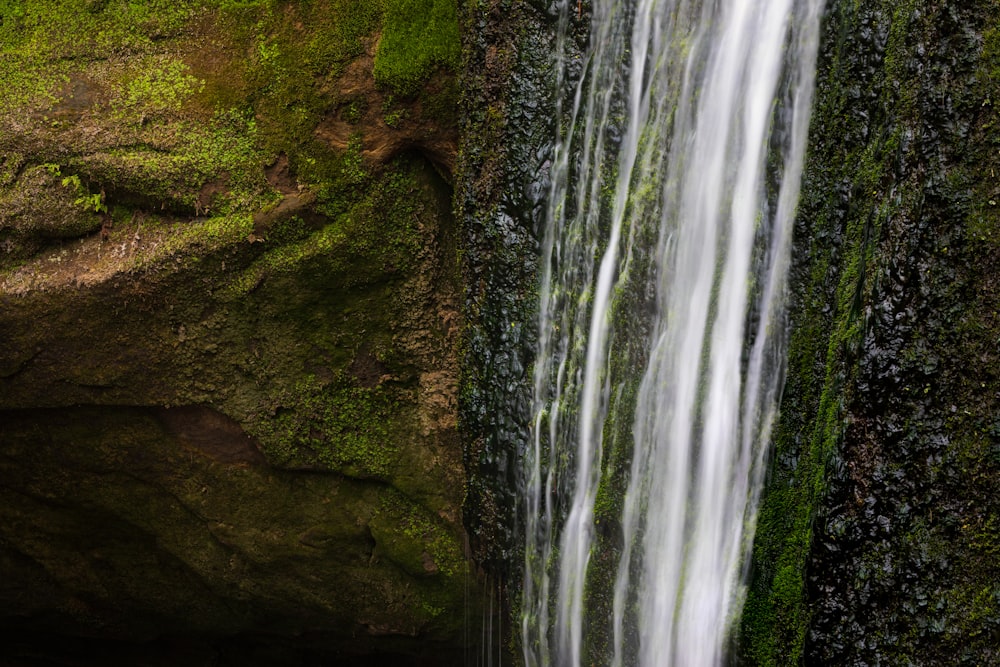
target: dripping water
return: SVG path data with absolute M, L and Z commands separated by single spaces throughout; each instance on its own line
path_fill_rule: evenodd
M 538 354 L 533 373 L 533 441 L 523 460 L 525 553 L 521 630 L 526 665 L 578 665 L 588 663 L 697 666 L 722 664 L 739 606 L 770 430 L 782 381 L 785 278 L 809 116 L 822 0 L 592 0 L 590 43 L 580 64 L 571 62 L 570 30 L 580 11 L 576 2 L 562 3 L 557 41 L 556 86 L 569 86 L 567 71 L 581 71 L 573 94 L 554 109 L 560 129 L 555 145 L 541 263 Z M 600 620 L 598 607 L 610 612 L 611 622 Z M 590 636 L 605 626 L 603 641 Z
M 478 667 L 503 667 L 508 648 L 506 640 L 511 636 L 505 622 L 506 618 L 503 610 L 507 607 L 506 598 L 506 590 L 502 579 L 486 575 L 481 594 L 483 600 L 480 622 L 481 635 L 478 639 L 478 646 L 473 660 L 468 652 L 470 646 L 468 636 L 466 640 L 466 654 L 463 664 Z M 468 618 L 465 625 L 468 633 Z

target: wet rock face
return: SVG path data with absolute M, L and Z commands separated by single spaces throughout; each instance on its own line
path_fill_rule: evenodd
M 998 56 L 994 3 L 872 3 L 828 2 L 810 150 L 797 231 L 789 370 L 772 469 L 755 546 L 755 577 L 744 620 L 744 656 L 750 664 L 964 664 L 992 664 L 998 660 L 995 637 L 1000 629 L 1000 573 L 996 557 L 1000 460 L 996 426 L 998 334 L 996 174 L 998 170 L 996 111 Z
M 551 51 L 555 18 L 527 3 L 499 0 L 466 7 L 463 19 L 468 59 L 462 110 L 461 147 L 457 174 L 456 209 L 462 220 L 467 319 L 461 413 L 469 482 L 466 521 L 477 560 L 495 575 L 519 577 L 517 510 L 519 457 L 527 445 L 531 394 L 529 372 L 534 346 L 538 231 L 542 222 L 550 146 L 553 136 Z
M 466 521 L 477 560 L 494 574 L 515 580 L 521 572 L 517 518 L 519 460 L 528 442 L 531 405 L 530 369 L 533 359 L 537 325 L 538 251 L 544 220 L 555 128 L 555 95 L 562 95 L 570 105 L 575 83 L 567 83 L 562 90 L 555 90 L 554 47 L 559 11 L 557 3 L 541 1 L 492 0 L 480 4 L 466 3 L 462 16 L 465 59 L 455 202 L 463 233 L 466 320 L 460 412 L 469 481 Z M 581 54 L 588 38 L 589 17 L 583 10 L 573 18 L 574 41 L 567 49 Z M 580 76 L 578 64 L 571 78 Z
M 1000 479 L 1000 446 L 995 427 L 998 405 L 998 317 L 996 214 L 994 210 L 997 131 L 991 97 L 996 89 L 992 4 L 963 3 L 872 17 L 875 30 L 896 21 L 902 40 L 885 55 L 898 60 L 899 97 L 885 105 L 886 125 L 873 131 L 903 135 L 875 205 L 888 211 L 874 245 L 873 273 L 862 309 L 864 323 L 842 445 L 832 463 L 828 491 L 818 517 L 808 574 L 814 619 L 807 644 L 807 660 L 828 663 L 902 664 L 910 660 L 954 664 L 990 664 L 1000 659 L 995 639 L 1000 629 L 1000 563 L 997 559 L 1000 507 L 995 489 Z M 894 197 L 901 202 L 893 207 L 879 201 Z
M 254 651 L 364 662 L 367 656 L 448 665 L 463 651 L 465 617 L 477 615 L 462 524 L 464 476 L 457 426 L 459 303 L 458 241 L 450 200 L 456 141 L 454 59 L 423 47 L 425 72 L 402 68 L 408 89 L 376 80 L 380 35 L 393 34 L 395 19 L 364 2 L 235 6 L 190 2 L 163 7 L 36 1 L 1 10 L 0 32 L 15 65 L 30 76 L 0 76 L 0 467 L 0 635 L 18 638 L 10 655 L 41 659 L 56 634 L 89 655 L 140 655 L 139 642 L 180 642 L 175 650 L 197 656 L 189 664 L 240 664 L 239 639 L 258 634 Z M 82 659 L 64 651 L 52 660 Z

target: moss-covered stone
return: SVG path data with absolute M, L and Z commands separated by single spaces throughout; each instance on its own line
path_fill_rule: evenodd
M 392 651 L 414 652 L 426 638 L 460 647 L 470 573 L 462 545 L 463 469 L 457 435 L 458 244 L 447 181 L 455 160 L 455 4 L 441 1 L 418 34 L 401 30 L 392 6 L 353 0 L 294 2 L 206 0 L 136 3 L 30 1 L 0 3 L 0 323 L 6 341 L 0 356 L 0 407 L 7 520 L 0 523 L 4 580 L 24 583 L 3 587 L 4 629 L 25 615 L 37 620 L 51 604 L 70 610 L 75 595 L 102 613 L 62 612 L 41 631 L 143 640 L 163 632 L 231 634 L 261 631 L 287 636 L 315 630 L 346 645 L 348 635 L 384 639 Z M 375 61 L 399 62 L 404 50 L 406 95 L 375 76 Z M 89 531 L 84 543 L 114 564 L 103 583 L 98 556 L 75 569 L 73 542 Z M 426 551 L 437 570 L 433 577 L 412 567 L 405 553 Z M 296 513 L 299 502 L 330 514 L 306 526 Z M 243 460 L 216 451 L 234 438 L 243 444 Z M 437 44 L 417 63 L 411 37 Z M 177 410 L 217 417 L 170 420 Z M 34 517 L 48 528 L 33 537 L 26 532 Z
M 390 87 L 402 95 L 413 94 L 427 77 L 427 72 L 440 66 L 456 69 L 459 63 L 460 49 L 456 1 L 452 0 L 386 0 L 385 5 L 384 26 L 374 61 L 374 75 L 377 82 Z
M 91 193 L 86 185 L 74 174 L 63 175 L 58 165 L 46 164 L 26 168 L 0 196 L 0 226 L 3 230 L 3 252 L 9 256 L 23 260 L 44 244 L 55 239 L 72 238 L 90 233 L 100 228 L 102 223 L 100 213 L 104 212 L 100 193 Z
M 990 597 L 998 578 L 988 525 L 997 510 L 990 490 L 1000 474 L 987 433 L 997 407 L 994 392 L 996 291 L 992 279 L 998 251 L 985 229 L 991 227 L 996 156 L 991 94 L 995 84 L 990 43 L 995 2 L 956 5 L 872 2 L 828 2 L 809 158 L 797 230 L 789 368 L 770 479 L 763 500 L 754 553 L 755 573 L 743 620 L 742 657 L 747 664 L 987 664 L 997 660 L 995 645 L 986 639 L 1000 624 Z
M 412 635 L 444 640 L 454 637 L 455 620 L 437 618 L 452 606 L 456 588 L 462 589 L 467 563 L 456 544 L 455 527 L 440 519 L 421 518 L 428 531 L 416 530 L 414 516 L 425 517 L 427 512 L 390 487 L 374 486 L 337 475 L 304 474 L 271 468 L 235 423 L 205 408 L 148 409 L 119 407 L 4 412 L 2 512 L 4 572 L 20 584 L 4 586 L 5 622 L 57 634 L 98 634 L 137 641 L 174 633 L 218 637 L 266 627 L 270 633 L 300 632 L 305 629 L 328 636 L 332 645 L 349 645 L 357 634 Z M 414 549 L 428 549 L 442 564 L 430 581 L 425 571 L 416 578 L 379 545 L 396 540 L 409 540 Z

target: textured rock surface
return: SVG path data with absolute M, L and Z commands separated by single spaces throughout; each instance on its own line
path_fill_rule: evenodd
M 498 0 L 482 4 L 468 3 L 463 20 L 468 41 L 464 105 L 462 111 L 462 145 L 456 205 L 464 233 L 467 323 L 461 412 L 470 480 L 469 525 L 478 561 L 500 576 L 519 569 L 514 521 L 518 490 L 517 459 L 527 443 L 530 405 L 529 370 L 535 334 L 537 231 L 547 190 L 548 147 L 554 132 L 551 116 L 551 59 L 552 19 L 527 3 Z
M 798 225 L 793 283 L 792 346 L 770 483 L 765 495 L 755 547 L 755 575 L 743 623 L 743 656 L 747 664 L 996 664 L 1000 619 L 1000 539 L 998 394 L 997 181 L 999 169 L 996 100 L 1000 85 L 995 2 L 871 2 L 828 1 L 809 157 Z
M 964 2 L 829 1 L 826 8 L 809 157 L 797 224 L 791 292 L 789 368 L 770 474 L 759 518 L 752 577 L 734 661 L 750 665 L 831 664 L 996 664 L 1000 628 L 999 505 L 997 356 L 998 160 L 995 104 L 1000 95 L 995 0 Z M 537 51 L 551 27 L 554 4 L 479 2 L 466 16 L 479 39 L 470 46 L 470 70 L 487 73 L 466 82 L 475 103 L 462 113 L 473 140 L 463 149 L 459 198 L 470 250 L 468 369 L 463 407 L 477 513 L 469 518 L 480 558 L 517 579 L 516 525 L 491 519 L 511 515 L 516 504 L 512 467 L 527 438 L 525 376 L 533 335 L 525 288 L 533 280 L 532 250 L 538 191 L 544 193 L 547 125 L 520 96 L 542 99 L 548 73 Z M 587 624 L 587 642 L 600 654 L 602 639 L 599 623 Z M 590 585 L 588 605 L 602 623 L 598 585 Z M 612 547 L 619 535 L 602 523 Z M 586 17 L 587 2 L 578 5 L 577 18 Z
M 474 611 L 462 524 L 464 474 L 456 425 L 460 277 L 449 181 L 455 161 L 457 29 L 454 3 L 280 2 L 65 3 L 41 1 L 0 5 L 0 333 L 0 632 L 18 639 L 4 646 L 27 661 L 52 634 L 78 637 L 84 653 L 97 655 L 96 640 L 149 641 L 164 637 L 197 637 L 191 665 L 243 656 L 234 638 L 255 632 L 327 656 L 371 652 L 449 663 L 462 649 L 465 618 Z

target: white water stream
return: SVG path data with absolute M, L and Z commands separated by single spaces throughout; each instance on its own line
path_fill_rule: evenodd
M 556 146 L 542 261 L 538 354 L 534 371 L 534 445 L 524 461 L 526 555 L 522 604 L 522 635 L 526 665 L 626 664 L 699 666 L 723 664 L 741 604 L 741 591 L 769 436 L 783 377 L 784 287 L 810 109 L 822 0 L 592 0 L 590 42 L 572 103 L 555 109 L 561 132 Z M 577 1 L 564 3 L 558 41 L 557 86 L 566 86 L 568 32 L 578 17 Z M 616 537 L 598 545 L 598 514 L 614 507 Z M 605 589 L 606 620 L 588 618 L 589 596 Z M 603 650 L 588 648 L 588 634 L 598 622 L 607 622 Z M 603 488 L 617 464 L 620 489 Z M 610 437 L 630 432 L 631 442 Z

